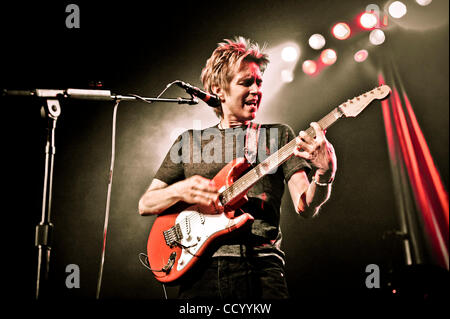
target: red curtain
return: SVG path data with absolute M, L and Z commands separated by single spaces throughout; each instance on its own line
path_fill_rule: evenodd
M 439 266 L 449 269 L 449 255 L 448 251 L 449 229 L 449 207 L 448 194 L 443 184 L 439 173 L 436 167 L 406 92 L 399 92 L 395 86 L 391 86 L 392 91 L 389 98 L 382 101 L 382 109 L 389 152 L 393 167 L 398 167 L 398 163 L 406 168 L 409 184 L 415 201 L 415 205 L 420 214 L 426 236 L 434 258 Z M 380 74 L 378 80 L 380 85 L 385 84 L 384 76 Z

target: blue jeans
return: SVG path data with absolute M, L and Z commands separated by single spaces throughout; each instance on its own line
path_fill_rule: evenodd
M 189 279 L 180 285 L 179 296 L 180 299 L 213 299 L 217 300 L 222 299 L 288 299 L 289 295 L 285 278 L 284 267 L 281 261 L 276 257 L 214 257 L 209 259 L 208 262 L 195 269 L 195 272 L 187 275 Z

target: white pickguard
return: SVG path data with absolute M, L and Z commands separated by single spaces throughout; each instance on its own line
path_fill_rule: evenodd
M 227 218 L 224 213 L 220 214 L 206 215 L 194 210 L 187 210 L 180 213 L 177 217 L 175 223 L 180 225 L 183 236 L 182 240 L 180 242 L 183 248 L 177 264 L 177 270 L 180 271 L 188 264 L 200 248 L 203 246 L 210 236 L 217 232 L 231 227 L 238 223 L 244 216 L 242 215 L 233 219 Z

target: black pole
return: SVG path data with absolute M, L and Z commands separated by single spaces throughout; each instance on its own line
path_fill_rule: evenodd
M 37 278 L 36 283 L 36 299 L 40 299 L 48 293 L 48 282 L 53 225 L 50 219 L 51 215 L 52 193 L 53 174 L 55 150 L 55 132 L 57 119 L 61 112 L 59 101 L 56 99 L 46 99 L 46 103 L 41 107 L 41 114 L 47 121 L 47 138 L 45 148 L 45 158 L 44 177 L 41 221 L 36 227 L 35 244 L 38 248 Z

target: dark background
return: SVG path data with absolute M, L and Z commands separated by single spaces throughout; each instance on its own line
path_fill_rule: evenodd
M 58 4 L 38 3 L 1 4 L 2 52 L 1 87 L 11 89 L 64 88 L 91 88 L 97 80 L 114 93 L 156 97 L 170 81 L 181 79 L 199 87 L 201 69 L 219 41 L 239 35 L 267 44 L 269 48 L 291 40 L 297 42 L 302 51 L 293 82 L 286 84 L 262 107 L 263 121 L 287 123 L 297 132 L 329 112 L 331 108 L 376 86 L 378 73 L 389 57 L 395 63 L 444 183 L 448 190 L 448 2 L 435 0 L 428 7 L 420 7 L 413 1 L 405 1 L 409 10 L 405 18 L 395 21 L 391 18 L 384 45 L 375 47 L 368 42 L 368 32 L 361 33 L 343 42 L 331 38 L 330 29 L 337 21 L 350 21 L 370 3 L 377 3 L 382 9 L 386 1 L 277 1 L 173 2 L 77 2 L 81 12 L 80 29 L 68 29 L 65 25 L 67 1 Z M 379 292 L 369 291 L 365 285 L 367 264 L 378 264 L 383 273 L 382 282 L 386 285 L 388 272 L 405 264 L 399 240 L 382 240 L 384 233 L 398 228 L 398 217 L 380 103 L 376 102 L 357 118 L 339 121 L 327 134 L 338 154 L 338 170 L 332 196 L 319 218 L 307 220 L 296 217 L 288 194 L 284 197 L 281 224 L 284 237 L 283 247 L 287 255 L 287 278 L 293 299 L 309 297 L 332 298 L 339 295 L 370 297 Z M 51 265 L 52 297 L 67 300 L 95 298 L 103 235 L 108 173 L 110 164 L 113 103 L 65 100 L 57 124 L 52 221 L 55 226 Z M 137 211 L 138 200 L 147 187 L 173 139 L 173 127 L 192 127 L 194 120 L 200 120 L 203 127 L 217 123 L 211 109 L 203 103 L 192 107 L 163 103 L 152 104 L 122 102 L 118 108 L 116 157 L 101 299 L 164 299 L 163 288 L 139 262 L 138 254 L 146 251 L 146 242 L 154 217 L 140 217 Z M 34 246 L 34 228 L 40 221 L 45 120 L 40 119 L 40 101 L 24 98 L 2 98 L 6 146 L 3 157 L 8 160 L 4 170 L 8 178 L 4 214 L 8 231 L 5 277 L 12 282 L 10 297 L 32 300 L 34 295 L 37 250 Z M 307 40 L 312 33 L 322 33 L 338 54 L 338 61 L 315 78 L 308 77 L 301 71 L 301 62 L 306 59 L 316 59 L 319 52 L 308 49 Z M 64 285 L 67 264 L 78 264 L 81 272 L 81 288 L 68 290 Z M 369 59 L 357 65 L 352 58 L 355 51 L 363 48 L 369 50 Z M 179 89 L 169 88 L 164 97 L 186 96 Z M 176 296 L 176 288 L 168 288 L 169 297 Z

